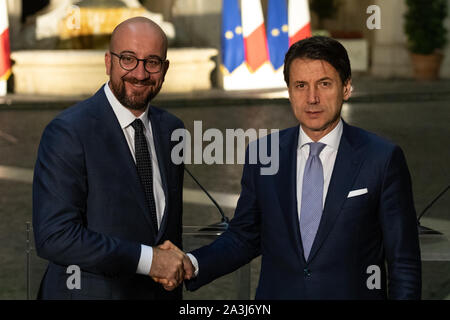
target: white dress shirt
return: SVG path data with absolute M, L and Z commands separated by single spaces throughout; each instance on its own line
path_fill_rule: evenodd
M 340 120 L 337 126 L 325 136 L 321 138 L 318 142 L 322 143 L 326 145 L 319 155 L 322 164 L 324 181 L 323 190 L 323 205 L 324 205 L 337 154 L 343 130 L 342 120 Z M 301 204 L 302 196 L 303 176 L 306 163 L 309 156 L 309 151 L 310 147 L 308 143 L 314 142 L 303 130 L 300 125 L 297 153 L 297 206 L 298 218 L 300 222 Z
M 327 193 L 339 146 L 343 130 L 342 120 L 340 120 L 337 126 L 325 136 L 318 141 L 326 145 L 319 155 L 323 167 L 324 175 L 323 203 L 324 205 Z M 309 155 L 309 147 L 308 143 L 314 142 L 303 130 L 300 125 L 297 153 L 297 189 L 298 221 L 300 221 L 300 216 L 303 180 L 304 169 Z M 199 267 L 197 259 L 193 255 L 189 254 L 188 255 L 194 266 L 195 272 L 194 276 L 197 276 L 199 271 Z
M 160 172 L 153 138 L 151 122 L 148 117 L 148 105 L 145 111 L 139 118 L 144 123 L 144 133 L 152 160 L 153 182 L 153 192 L 155 200 L 158 228 L 160 227 L 165 208 L 165 195 L 163 190 Z M 130 124 L 137 119 L 132 113 L 119 102 L 111 90 L 108 82 L 104 87 L 105 94 L 117 118 L 122 129 L 134 161 L 136 161 L 135 154 L 134 129 Z M 153 251 L 152 247 L 141 244 L 141 254 L 136 273 L 145 275 L 149 274 L 152 262 L 153 255 Z

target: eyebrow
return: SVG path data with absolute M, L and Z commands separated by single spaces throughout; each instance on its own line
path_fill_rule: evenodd
M 165 60 L 165 59 L 157 55 L 149 54 L 151 55 L 146 56 L 145 59 L 150 58 L 157 58 L 163 61 Z M 125 51 L 121 51 L 120 54 L 128 53 L 134 55 L 134 56 L 138 55 L 134 52 L 129 50 L 123 50 Z
M 125 51 L 121 51 L 120 54 L 128 53 L 136 55 L 136 53 L 132 51 L 126 50 Z
M 329 77 L 324 77 L 320 79 L 315 82 L 320 82 L 326 80 L 334 81 L 333 80 L 333 79 Z M 295 81 L 295 83 L 306 83 L 309 81 L 302 80 L 299 80 Z

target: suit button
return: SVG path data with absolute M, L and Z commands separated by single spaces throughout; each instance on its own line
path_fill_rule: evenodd
M 307 268 L 304 269 L 304 274 L 306 277 L 310 277 L 311 275 L 311 271 Z

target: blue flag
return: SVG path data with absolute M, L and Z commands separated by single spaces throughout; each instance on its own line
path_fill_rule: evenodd
M 242 30 L 240 9 L 238 0 L 223 0 L 222 17 L 222 61 L 224 66 L 230 73 L 232 72 L 245 61 L 244 40 Z
M 269 51 L 269 57 L 275 71 L 283 65 L 285 55 L 289 47 L 288 20 L 288 14 L 285 0 L 269 0 L 268 5 L 267 32 L 267 36 Z

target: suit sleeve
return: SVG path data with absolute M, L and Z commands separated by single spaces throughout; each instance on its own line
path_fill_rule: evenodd
M 82 144 L 75 131 L 68 122 L 57 118 L 50 123 L 44 131 L 39 148 L 34 172 L 33 189 L 33 224 L 37 254 L 43 258 L 61 265 L 77 265 L 83 270 L 90 272 L 112 276 L 127 273 L 135 273 L 140 255 L 140 244 L 126 241 L 89 230 L 86 226 L 86 210 L 88 193 L 87 172 Z
M 421 295 L 421 262 L 416 213 L 414 208 L 411 181 L 409 172 L 403 152 L 399 147 L 395 147 L 387 166 L 383 181 L 379 211 L 383 230 L 383 239 L 388 268 L 388 291 L 389 299 L 420 299 Z
M 256 199 L 255 176 L 257 166 L 249 164 L 248 159 L 248 148 L 241 183 L 241 192 L 233 219 L 230 222 L 229 228 L 211 244 L 193 251 L 192 255 L 197 259 L 199 267 L 199 276 L 185 283 L 188 290 L 192 291 L 220 277 L 236 270 L 249 262 L 260 254 L 260 235 L 261 213 Z

